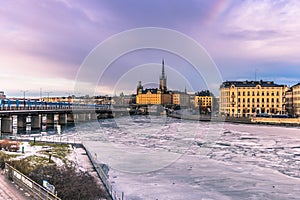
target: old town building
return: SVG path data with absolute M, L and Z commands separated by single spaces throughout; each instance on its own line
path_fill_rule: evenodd
M 298 116 L 300 116 L 300 83 L 298 83 L 290 88 L 286 93 L 286 109 L 288 113 L 288 115 L 293 117 Z
M 206 113 L 211 112 L 211 110 L 213 102 L 213 97 L 212 93 L 207 90 L 203 90 L 205 91 L 198 92 L 195 94 L 195 98 L 194 103 L 195 108 L 198 108 L 201 113 Z
M 186 93 L 188 92 L 185 89 L 185 92 L 177 91 L 172 91 L 172 104 L 174 105 L 178 105 L 182 108 L 185 108 L 190 107 L 190 95 Z
M 156 88 L 144 89 L 141 82 L 140 80 L 137 87 L 136 104 L 158 105 L 167 105 L 172 103 L 172 92 L 167 90 L 167 79 L 165 74 L 164 63 L 164 59 L 162 62 L 162 73 L 160 77 L 159 86 L 159 88 Z
M 257 114 L 262 113 L 271 115 L 278 114 L 286 114 L 285 105 L 285 93 L 287 89 L 286 85 L 282 85 L 276 84 L 272 81 L 260 81 L 227 81 L 222 83 L 220 87 L 220 92 L 219 109 L 220 113 L 227 116 L 240 117 L 246 117 L 253 116 Z

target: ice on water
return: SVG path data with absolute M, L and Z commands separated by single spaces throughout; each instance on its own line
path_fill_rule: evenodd
M 143 116 L 139 117 L 124 117 L 111 120 L 103 120 L 99 122 L 77 125 L 77 134 L 82 136 L 90 151 L 97 155 L 97 160 L 101 163 L 108 164 L 110 168 L 108 174 L 115 187 L 119 192 L 124 191 L 126 199 L 232 199 L 300 199 L 300 128 L 294 128 L 220 123 L 196 122 L 157 116 Z M 73 134 L 67 131 L 63 134 Z

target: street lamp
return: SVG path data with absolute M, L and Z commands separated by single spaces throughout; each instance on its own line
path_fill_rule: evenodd
M 25 96 L 26 92 L 30 91 L 28 90 L 22 90 L 19 92 L 23 92 L 23 97 L 24 103 L 23 101 L 24 105 L 24 110 L 26 105 L 25 99 Z

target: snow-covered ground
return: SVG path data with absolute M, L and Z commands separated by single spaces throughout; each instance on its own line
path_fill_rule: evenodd
M 150 117 L 134 118 L 126 117 L 113 120 L 104 120 L 100 122 L 77 124 L 76 128 L 64 130 L 62 136 L 70 140 L 74 137 L 81 137 L 82 141 L 100 163 L 108 164 L 110 168 L 108 174 L 110 180 L 117 191 L 125 193 L 125 199 L 240 199 L 300 199 L 300 128 L 291 128 L 267 126 L 220 123 L 196 122 L 152 116 Z

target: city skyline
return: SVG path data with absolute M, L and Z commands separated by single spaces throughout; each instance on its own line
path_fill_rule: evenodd
M 28 90 L 27 96 L 40 96 L 40 89 L 54 96 L 66 96 L 73 93 L 74 85 L 78 71 L 83 61 L 97 45 L 113 35 L 129 29 L 145 27 L 158 27 L 172 29 L 186 34 L 205 48 L 219 70 L 223 80 L 268 80 L 291 86 L 299 82 L 300 73 L 298 52 L 300 52 L 300 23 L 298 19 L 300 14 L 300 2 L 295 0 L 279 1 L 259 1 L 255 0 L 241 1 L 224 0 L 176 2 L 172 4 L 166 1 L 153 1 L 149 2 L 139 1 L 70 1 L 66 0 L 48 1 L 37 1 L 33 0 L 28 2 L 18 1 L 0 1 L 0 25 L 1 34 L 0 43 L 2 47 L 0 55 L 1 64 L 0 87 L 8 96 L 23 97 L 21 90 Z M 165 59 L 168 82 L 171 88 L 182 90 L 186 87 L 190 90 L 199 90 L 206 89 L 200 77 L 194 77 L 194 73 L 190 71 L 191 65 L 187 62 L 167 52 L 145 50 L 123 56 L 112 64 L 98 90 L 104 94 L 117 94 L 126 88 L 131 88 L 125 94 L 135 90 L 137 81 L 146 79 L 146 83 L 158 83 L 157 76 L 160 71 L 161 58 Z M 193 85 L 200 81 L 198 88 L 192 87 L 184 83 L 178 83 L 177 77 Z M 130 72 L 127 77 L 117 73 L 121 72 Z

